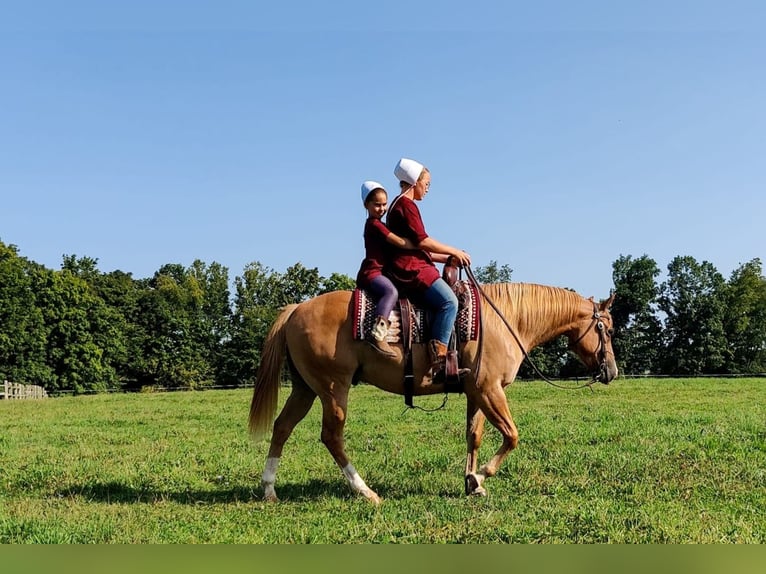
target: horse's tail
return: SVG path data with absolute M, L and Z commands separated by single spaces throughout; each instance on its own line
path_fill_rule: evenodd
M 286 353 L 286 338 L 285 325 L 299 304 L 291 304 L 282 308 L 281 312 L 273 324 L 265 340 L 260 365 L 258 369 L 249 415 L 249 429 L 252 436 L 258 437 L 268 431 L 275 417 L 278 399 L 280 378 Z

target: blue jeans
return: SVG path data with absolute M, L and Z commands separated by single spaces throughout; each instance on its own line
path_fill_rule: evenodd
M 392 282 L 386 276 L 378 275 L 369 282 L 368 289 L 378 300 L 376 306 L 376 314 L 383 317 L 387 320 L 397 301 L 398 297 L 398 291 Z
M 458 307 L 458 301 L 456 296 L 451 287 L 441 278 L 440 278 L 425 291 L 424 296 L 426 302 L 433 314 L 431 324 L 432 338 L 438 340 L 447 345 L 453 329 L 457 315 Z

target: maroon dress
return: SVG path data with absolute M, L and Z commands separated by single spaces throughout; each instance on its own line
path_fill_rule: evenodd
M 365 288 L 369 287 L 371 281 L 376 277 L 382 274 L 387 260 L 389 251 L 388 247 L 387 238 L 391 232 L 380 219 L 368 218 L 365 223 L 364 232 L 365 257 L 361 264 L 356 280 L 359 287 Z
M 429 253 L 422 250 L 415 250 L 393 249 L 387 273 L 402 293 L 409 297 L 421 294 L 440 278 L 440 274 Z M 398 196 L 391 205 L 387 218 L 388 227 L 392 233 L 409 240 L 416 245 L 428 237 L 423 224 L 420 212 L 415 202 L 406 196 Z

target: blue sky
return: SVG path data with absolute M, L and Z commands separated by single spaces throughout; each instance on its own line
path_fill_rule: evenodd
M 573 288 L 585 296 L 606 297 L 612 287 L 611 263 L 622 255 L 651 256 L 663 270 L 677 254 L 709 261 L 727 277 L 741 263 L 766 255 L 763 220 L 766 209 L 766 7 L 760 2 L 385 2 L 185 2 L 30 2 L 3 7 L 0 23 L 0 241 L 17 245 L 22 256 L 57 269 L 64 253 L 97 258 L 100 271 L 121 270 L 149 278 L 164 263 L 220 262 L 234 277 L 255 260 L 280 272 L 298 262 L 327 276 L 336 271 L 354 276 L 363 255 L 362 231 L 365 215 L 358 196 L 361 181 L 375 178 L 394 192 L 393 166 L 402 155 L 424 162 L 432 172 L 431 192 L 420 205 L 429 235 L 469 251 L 476 267 L 493 261 L 511 266 L 514 280 Z

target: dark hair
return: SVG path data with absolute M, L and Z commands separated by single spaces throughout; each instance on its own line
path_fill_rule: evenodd
M 364 206 L 366 207 L 373 197 L 377 195 L 378 193 L 382 192 L 386 197 L 387 199 L 387 193 L 385 189 L 381 187 L 378 187 L 369 192 L 364 202 Z

